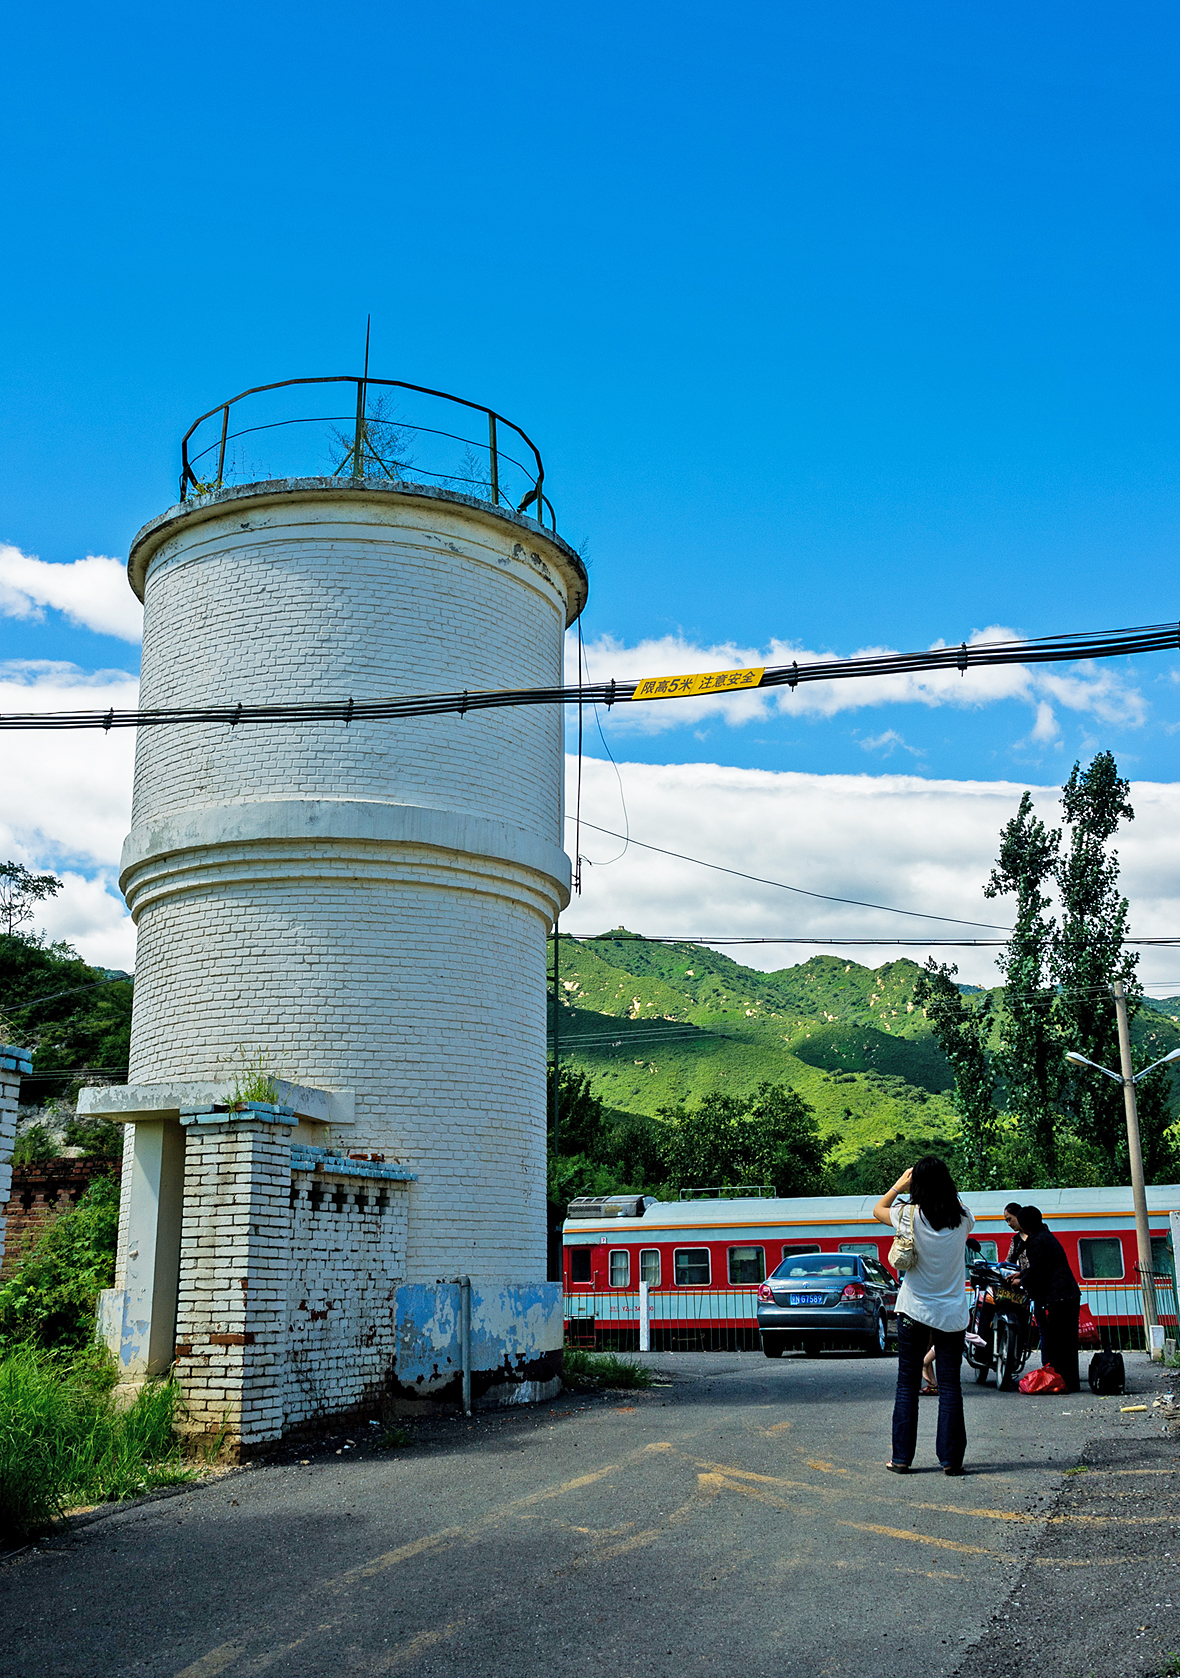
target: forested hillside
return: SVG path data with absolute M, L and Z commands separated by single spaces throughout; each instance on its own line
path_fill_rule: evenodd
M 776 972 L 759 973 L 718 952 L 687 944 L 655 944 L 621 928 L 590 941 L 560 940 L 560 1049 L 562 1066 L 589 1080 L 580 1087 L 603 1101 L 603 1129 L 594 1149 L 593 1187 L 652 1185 L 636 1180 L 637 1137 L 660 1112 L 691 1107 L 713 1094 L 750 1099 L 762 1083 L 780 1084 L 800 1096 L 813 1109 L 820 1135 L 835 1142 L 829 1155 L 833 1188 L 873 1184 L 898 1158 L 924 1146 L 948 1151 L 957 1126 L 951 1070 L 913 993 L 921 968 L 905 959 L 873 969 L 825 955 Z M 1152 1060 L 1180 1043 L 1180 1008 L 1163 1003 L 1143 1008 L 1133 1024 L 1132 1038 Z M 1171 1116 L 1180 1115 L 1180 1077 L 1172 1076 Z

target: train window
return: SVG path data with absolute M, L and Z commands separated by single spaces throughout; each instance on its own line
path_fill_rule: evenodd
M 710 1257 L 708 1248 L 678 1249 L 674 1251 L 674 1262 L 675 1282 L 676 1286 L 707 1286 L 710 1282 Z
M 730 1284 L 760 1283 L 766 1279 L 764 1247 L 758 1246 L 728 1248 L 728 1277 Z
M 874 1241 L 866 1242 L 843 1242 L 839 1244 L 839 1251 L 843 1253 L 856 1254 L 875 1259 L 879 1259 L 879 1251 L 878 1244 Z
M 1083 1279 L 1121 1279 L 1124 1274 L 1122 1242 L 1116 1238 L 1079 1238 L 1079 1252 L 1081 1275 Z
M 625 1250 L 612 1250 L 609 1257 L 609 1281 L 611 1287 L 629 1287 L 630 1263 L 630 1253 Z
M 1169 1277 L 1175 1280 L 1175 1270 L 1171 1243 L 1167 1237 L 1151 1237 L 1152 1263 L 1153 1274 Z
M 782 1247 L 782 1257 L 784 1261 L 798 1254 L 818 1253 L 821 1249 L 818 1243 L 811 1244 L 787 1244 Z
M 592 1249 L 589 1245 L 578 1245 L 570 1248 L 570 1274 L 572 1283 L 590 1283 L 592 1279 L 591 1268 L 591 1261 Z
M 647 1283 L 652 1286 L 660 1286 L 660 1255 L 658 1249 L 645 1249 L 640 1251 L 640 1281 Z
M 982 1239 L 977 1242 L 981 1251 L 977 1254 L 968 1252 L 966 1256 L 968 1264 L 977 1258 L 993 1264 L 998 1263 L 998 1246 L 996 1240 Z

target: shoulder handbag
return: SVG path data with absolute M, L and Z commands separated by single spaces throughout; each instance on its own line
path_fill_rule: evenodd
M 888 1255 L 888 1263 L 901 1276 L 917 1266 L 917 1255 L 913 1230 L 916 1207 L 911 1203 L 902 1209 L 897 1230 Z M 907 1211 L 909 1215 L 907 1228 Z

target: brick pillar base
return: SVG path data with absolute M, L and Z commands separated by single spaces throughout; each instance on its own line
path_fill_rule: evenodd
M 181 1427 L 194 1435 L 215 1436 L 224 1430 L 227 1447 L 237 1456 L 281 1435 L 290 1243 L 291 1129 L 295 1122 L 292 1109 L 250 1102 L 237 1110 L 213 1107 L 181 1110 L 181 1123 L 187 1128 L 175 1369 L 185 1397 L 187 1416 Z

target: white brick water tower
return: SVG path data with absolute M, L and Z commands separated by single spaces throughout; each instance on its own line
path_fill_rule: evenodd
M 553 1389 L 562 1344 L 560 1295 L 546 1279 L 545 1104 L 545 936 L 569 895 L 569 863 L 562 847 L 562 710 L 549 705 L 383 721 L 180 723 L 139 729 L 132 819 L 120 880 L 139 931 L 129 1087 L 83 1092 L 83 1106 L 128 1123 L 117 1287 L 102 1299 L 102 1326 L 130 1381 L 176 1363 L 197 1427 L 229 1422 L 243 1449 L 326 1413 L 458 1392 L 457 1275 L 473 1279 L 470 1371 L 486 1401 L 537 1397 Z M 373 475 L 369 459 L 349 476 L 274 479 L 199 490 L 145 526 L 130 549 L 129 582 L 145 603 L 142 708 L 325 701 L 561 684 L 563 633 L 585 605 L 586 575 L 578 555 L 551 529 L 503 504 L 492 423 L 490 490 Z M 243 1062 L 258 1062 L 278 1076 L 279 1103 L 226 1110 Z

